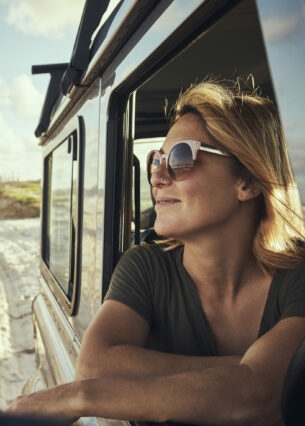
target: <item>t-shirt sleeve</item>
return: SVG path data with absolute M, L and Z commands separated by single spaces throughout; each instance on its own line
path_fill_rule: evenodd
M 285 290 L 282 294 L 281 300 L 282 308 L 281 318 L 297 316 L 305 317 L 305 265 L 301 265 L 299 268 L 294 271 L 289 273 L 288 270 L 282 278 L 285 282 L 283 287 Z
M 147 258 L 147 253 L 139 247 L 134 247 L 123 254 L 116 267 L 112 276 L 109 288 L 105 297 L 105 300 L 109 299 L 118 301 L 126 305 L 140 314 L 150 325 L 152 320 L 152 314 L 153 310 L 152 305 L 152 298 L 150 286 L 152 280 L 149 272 L 150 272 L 152 266 Z

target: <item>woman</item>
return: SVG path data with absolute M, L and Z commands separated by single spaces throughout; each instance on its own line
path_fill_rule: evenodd
M 210 81 L 191 87 L 177 100 L 171 126 L 161 151 L 154 151 L 148 155 L 147 170 L 155 202 L 156 216 L 155 231 L 167 239 L 159 243 L 132 248 L 123 256 L 116 269 L 105 301 L 85 336 L 77 364 L 77 381 L 17 399 L 11 406 L 10 411 L 41 412 L 69 417 L 98 416 L 141 421 L 194 423 L 220 425 L 282 425 L 280 401 L 284 377 L 293 355 L 305 335 L 304 230 L 300 203 L 279 121 L 271 102 L 255 94 L 241 94 Z

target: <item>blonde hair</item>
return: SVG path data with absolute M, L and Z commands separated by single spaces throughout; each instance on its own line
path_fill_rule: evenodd
M 229 88 L 212 81 L 208 81 L 193 85 L 180 95 L 172 112 L 171 125 L 175 123 L 181 116 L 189 112 L 196 113 L 203 121 L 208 132 L 223 150 L 231 154 L 260 186 L 262 193 L 261 214 L 259 215 L 256 233 L 253 242 L 253 251 L 258 263 L 263 270 L 272 271 L 279 268 L 294 268 L 304 256 L 304 246 L 303 241 L 305 236 L 303 215 L 299 194 L 293 174 L 285 140 L 278 115 L 272 101 L 259 95 L 255 90 L 243 94 L 237 87 Z M 169 249 L 182 243 L 170 240 Z

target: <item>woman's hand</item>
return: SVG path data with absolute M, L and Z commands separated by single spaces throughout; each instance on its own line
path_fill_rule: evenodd
M 72 384 L 69 383 L 26 395 L 18 396 L 9 406 L 7 410 L 8 413 L 31 415 L 36 415 L 61 419 L 66 421 L 71 424 L 77 421 L 80 416 L 73 410 L 72 397 L 74 394 L 73 388 L 75 388 L 75 382 Z

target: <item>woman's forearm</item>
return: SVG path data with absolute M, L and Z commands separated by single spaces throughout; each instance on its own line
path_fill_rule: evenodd
M 280 414 L 280 407 L 275 406 L 280 399 L 280 391 L 262 392 L 261 379 L 257 379 L 246 365 L 231 366 L 210 368 L 199 371 L 190 371 L 184 373 L 153 377 L 132 377 L 106 376 L 81 380 L 62 385 L 26 396 L 21 397 L 14 401 L 8 411 L 12 412 L 41 414 L 62 417 L 71 421 L 81 417 L 92 416 L 125 420 L 161 422 L 171 421 L 198 424 L 209 424 L 227 426 L 231 425 L 238 426 L 270 426 L 277 425 L 280 419 L 274 419 L 274 413 Z M 276 394 L 273 402 L 272 394 Z
M 137 377 L 138 376 L 153 376 L 173 374 L 183 372 L 227 365 L 237 365 L 240 361 L 241 357 L 237 356 L 219 356 L 203 357 L 179 355 L 159 352 L 144 348 L 130 345 L 117 345 L 112 347 L 97 350 L 96 348 L 92 350 L 81 351 L 77 362 L 76 371 L 76 377 L 79 379 L 94 377 L 106 374 Z
M 264 411 L 264 399 L 266 395 L 259 393 L 259 389 L 251 372 L 246 366 L 218 367 L 204 370 L 200 372 L 189 372 L 165 376 L 134 378 L 128 377 L 122 378 L 109 376 L 79 381 L 76 396 L 73 400 L 75 404 L 74 413 L 79 409 L 78 416 L 94 416 L 139 421 L 165 422 L 170 421 L 198 424 L 257 426 L 259 424 L 269 426 L 277 424 L 277 420 L 275 420 Z

